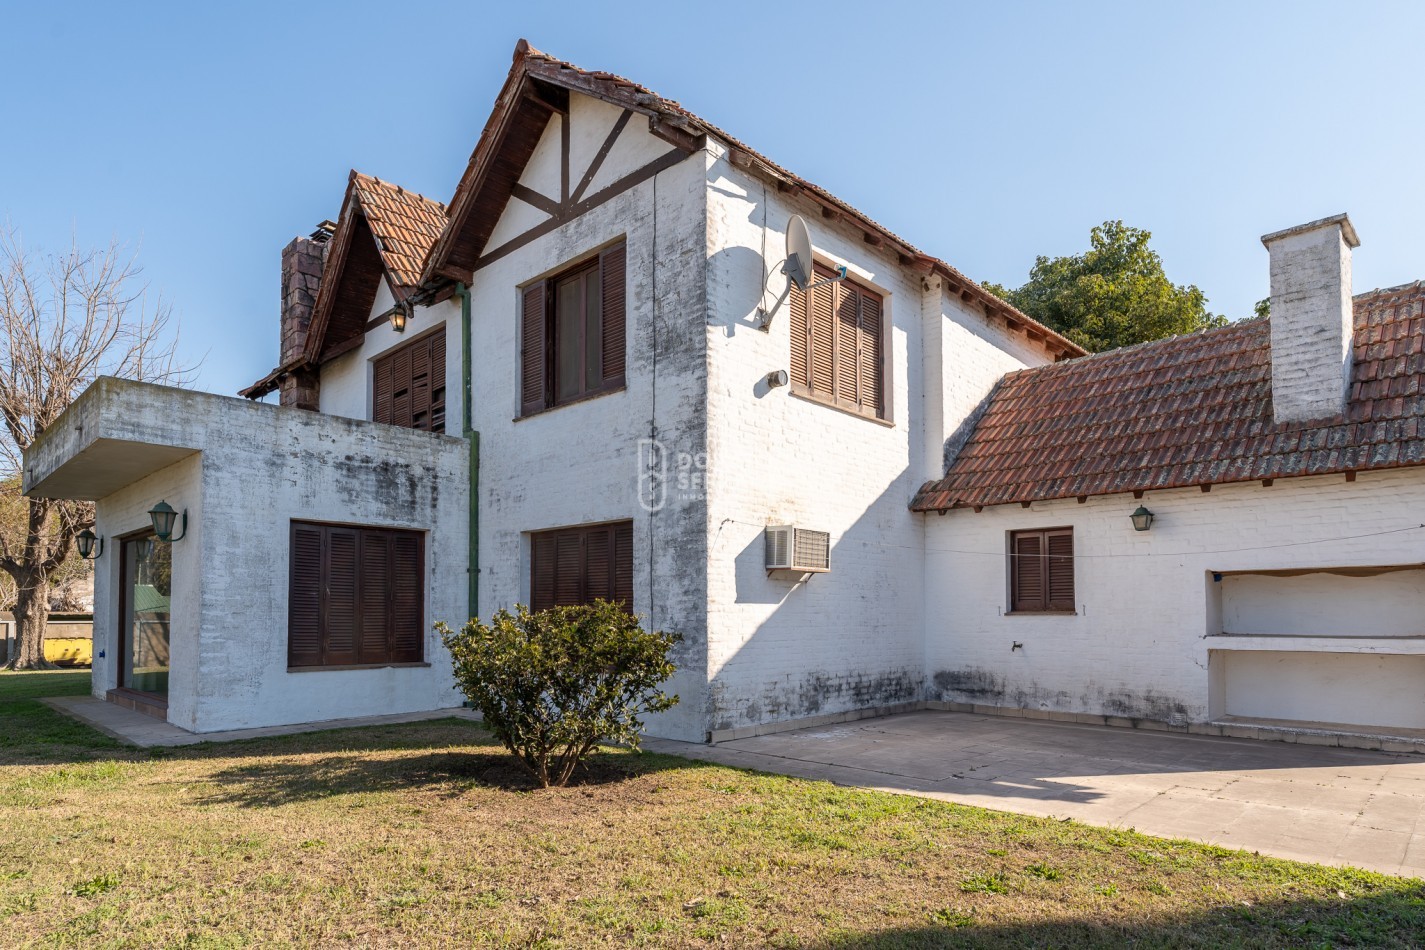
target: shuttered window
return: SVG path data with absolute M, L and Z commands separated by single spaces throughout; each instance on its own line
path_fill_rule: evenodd
M 443 328 L 387 353 L 373 361 L 373 421 L 437 433 L 445 431 L 445 334 Z
M 1010 596 L 1012 612 L 1053 611 L 1071 612 L 1075 610 L 1073 534 L 1071 527 L 1039 530 L 1012 532 L 1010 536 Z
M 879 294 L 848 279 L 802 291 L 793 288 L 790 296 L 791 318 L 791 383 L 794 392 L 874 418 L 885 418 L 884 377 L 884 300 Z M 837 273 L 821 265 L 815 265 L 814 281 L 831 280 Z
M 626 340 L 626 247 L 621 244 L 607 249 L 593 259 L 522 290 L 521 315 L 521 412 L 527 414 L 625 386 Z
M 633 579 L 632 533 L 631 521 L 540 532 L 532 535 L 531 564 L 531 609 L 538 610 L 554 606 L 571 606 L 591 603 L 596 599 L 621 601 L 631 610 Z
M 424 634 L 424 589 L 423 536 L 417 532 L 332 525 L 293 521 L 291 531 L 291 561 L 289 595 L 289 668 L 377 665 L 423 661 Z

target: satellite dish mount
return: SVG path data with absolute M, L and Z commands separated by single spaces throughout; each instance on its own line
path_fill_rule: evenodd
M 800 290 L 805 291 L 844 280 L 848 274 L 846 266 L 841 266 L 837 276 L 813 283 L 812 279 L 814 275 L 812 247 L 809 231 L 802 217 L 794 214 L 789 219 L 786 229 L 786 247 L 787 257 L 781 267 L 781 273 L 787 277 L 787 285 L 771 309 L 758 308 L 759 329 L 768 333 L 773 318 L 789 295 L 793 286 Z

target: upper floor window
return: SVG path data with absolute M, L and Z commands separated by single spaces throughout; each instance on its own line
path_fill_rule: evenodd
M 793 289 L 790 297 L 791 315 L 791 382 L 793 392 L 873 418 L 885 419 L 884 370 L 884 308 L 882 296 L 848 278 L 803 292 Z M 814 269 L 814 281 L 830 280 L 837 273 L 818 263 Z
M 1010 532 L 1010 612 L 1072 612 L 1075 608 L 1073 528 L 1057 528 Z
M 377 422 L 434 432 L 445 432 L 445 331 L 441 329 L 394 349 L 373 361 L 373 400 L 372 419 Z
M 600 253 L 597 257 L 523 289 L 521 328 L 521 411 L 524 415 L 625 386 L 626 311 L 625 290 L 626 247 L 621 243 Z

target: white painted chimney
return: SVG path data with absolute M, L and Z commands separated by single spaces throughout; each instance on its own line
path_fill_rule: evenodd
M 1262 236 L 1270 258 L 1270 351 L 1274 416 L 1278 423 L 1321 420 L 1344 413 L 1351 380 L 1353 324 L 1351 250 L 1360 244 L 1349 217 L 1344 213 Z

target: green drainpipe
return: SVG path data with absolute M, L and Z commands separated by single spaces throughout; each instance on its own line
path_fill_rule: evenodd
M 461 299 L 462 357 L 462 415 L 463 435 L 469 445 L 469 495 L 468 518 L 469 522 L 468 561 L 468 617 L 475 618 L 479 613 L 478 591 L 479 573 L 479 511 L 478 507 L 480 448 L 479 433 L 473 429 L 471 412 L 472 404 L 471 303 L 469 289 L 463 282 L 456 282 L 454 294 Z

